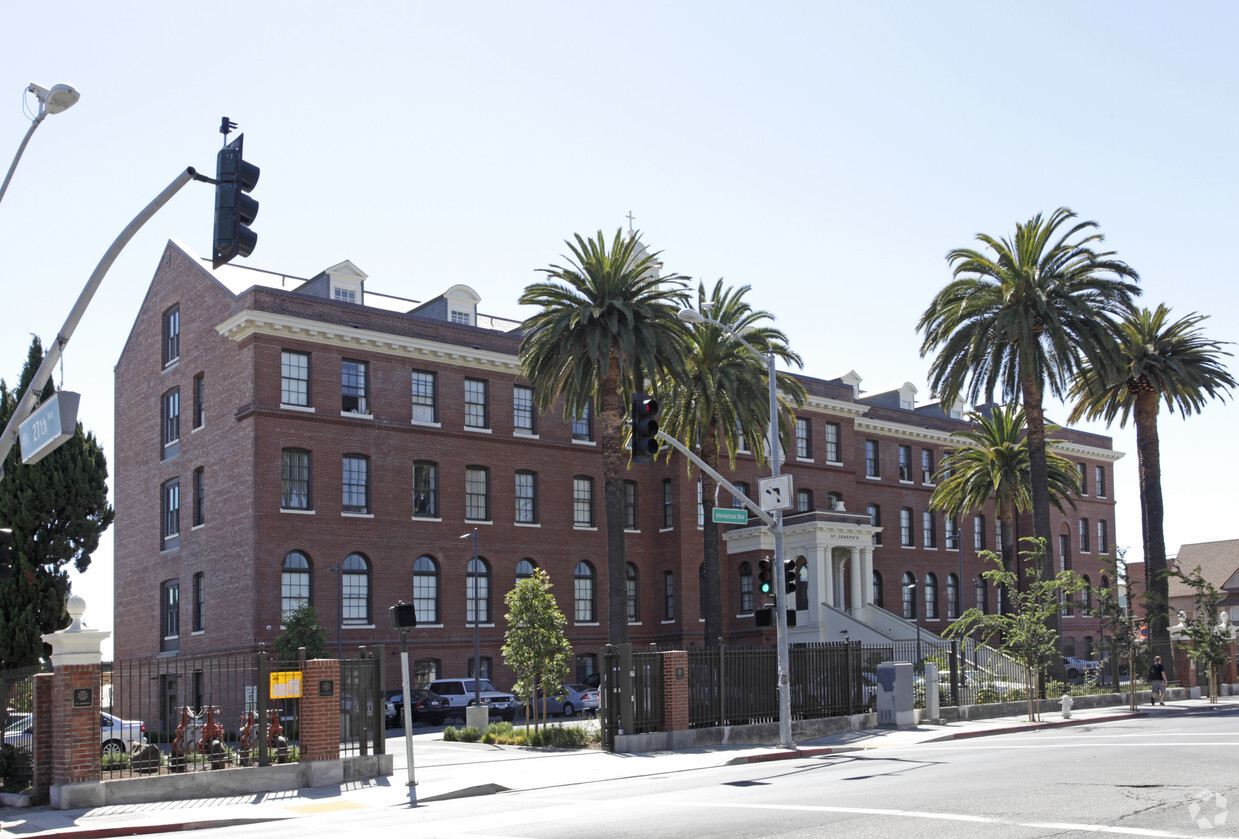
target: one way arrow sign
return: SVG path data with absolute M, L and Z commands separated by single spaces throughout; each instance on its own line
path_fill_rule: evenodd
M 759 503 L 763 511 L 770 512 L 792 509 L 793 503 L 792 475 L 786 474 L 759 479 Z

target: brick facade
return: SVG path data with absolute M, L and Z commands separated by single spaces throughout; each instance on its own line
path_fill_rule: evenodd
M 301 552 L 309 561 L 309 596 L 326 630 L 331 651 L 338 640 L 348 656 L 359 647 L 398 641 L 383 612 L 396 600 L 414 600 L 413 565 L 424 555 L 438 568 L 438 619 L 409 633 L 411 661 L 434 661 L 438 677 L 466 676 L 472 659 L 473 625 L 467 620 L 466 572 L 474 544 L 461 536 L 478 528 L 478 552 L 490 571 L 489 619 L 481 624 L 481 649 L 500 688 L 513 679 L 502 667 L 503 598 L 525 558 L 548 572 L 582 671 L 597 665 L 592 657 L 607 641 L 606 541 L 601 457 L 595 444 L 575 440 L 559 409 L 537 417 L 534 436 L 514 428 L 513 387 L 522 383 L 517 362 L 518 335 L 299 293 L 302 281 L 228 265 L 217 274 L 172 242 L 161 259 L 116 369 L 115 523 L 115 657 L 253 650 L 280 633 L 282 563 L 291 551 Z M 811 399 L 799 415 L 810 419 L 810 457 L 788 456 L 784 468 L 823 510 L 829 493 L 839 493 L 851 514 L 880 505 L 883 544 L 874 550 L 874 569 L 882 580 L 882 607 L 899 614 L 901 575 L 937 578 L 936 616 L 922 615 L 925 630 L 940 633 L 947 625 L 948 577 L 959 572 L 961 555 L 947 544 L 940 513 L 934 548 L 924 545 L 921 520 L 934 487 L 920 479 L 921 449 L 930 450 L 936 467 L 952 432 L 966 427 L 934 406 L 903 410 L 882 395 L 859 396 L 848 381 L 803 378 Z M 697 525 L 695 480 L 679 458 L 629 468 L 636 490 L 637 526 L 626 534 L 626 554 L 636 571 L 637 619 L 628 626 L 631 643 L 683 646 L 703 643 L 700 601 L 701 530 Z M 1085 465 L 1091 489 L 1095 467 L 1104 469 L 1108 496 L 1086 495 L 1065 515 L 1053 512 L 1054 529 L 1072 545 L 1069 565 L 1099 583 L 1103 572 L 1096 553 L 1078 550 L 1078 518 L 1088 518 L 1092 541 L 1100 519 L 1115 533 L 1111 441 L 1105 437 L 1063 429 L 1066 456 Z M 773 637 L 754 627 L 756 556 L 726 556 L 722 561 L 724 633 L 727 643 L 757 643 Z M 353 554 L 365 558 L 370 592 L 368 620 L 340 622 L 339 565 Z M 282 510 L 281 452 L 287 448 L 311 452 L 310 511 Z M 281 354 L 285 349 L 309 354 L 310 412 L 281 405 Z M 343 510 L 342 461 L 346 454 L 369 458 L 369 513 L 350 515 Z M 342 413 L 341 371 L 344 358 L 368 364 L 368 415 Z M 438 516 L 415 517 L 411 466 L 416 460 L 438 464 Z M 472 465 L 489 470 L 489 515 L 483 522 L 465 519 L 465 470 Z M 413 370 L 435 373 L 437 414 L 432 425 L 411 421 Z M 536 524 L 515 523 L 514 474 L 520 470 L 536 474 Z M 487 382 L 488 428 L 465 427 L 465 378 Z M 180 532 L 170 543 L 161 539 L 161 486 L 180 481 Z M 180 393 L 180 439 L 171 451 L 161 445 L 161 399 L 176 387 Z M 973 546 L 971 518 L 964 521 L 962 607 L 972 606 L 972 579 L 984 568 Z M 573 524 L 573 478 L 593 479 L 593 527 Z M 171 580 L 179 583 L 179 631 L 165 639 L 162 591 Z M 179 357 L 164 364 L 164 317 L 171 307 L 179 307 Z M 729 480 L 748 483 L 752 495 L 768 469 L 742 453 Z M 1097 626 L 1079 614 L 1064 619 L 1064 633 L 1080 653 Z M 592 569 L 593 614 L 576 612 L 577 569 Z M 203 469 L 206 523 L 194 527 L 194 472 Z M 900 547 L 900 508 L 913 510 L 914 546 Z M 206 421 L 194 428 L 194 379 L 203 376 Z M 866 440 L 878 441 L 879 478 L 865 476 Z M 899 480 L 898 446 L 912 447 L 912 480 Z M 838 425 L 838 461 L 827 461 L 826 424 Z M 195 629 L 194 578 L 203 581 L 202 629 Z M 993 507 L 984 510 L 986 547 L 994 547 Z M 753 597 L 742 601 L 741 571 L 748 565 Z M 669 489 L 671 524 L 664 527 L 664 483 Z M 1019 533 L 1032 533 L 1026 517 Z

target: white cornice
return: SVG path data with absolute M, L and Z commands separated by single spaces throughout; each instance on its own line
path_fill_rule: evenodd
M 855 426 L 858 431 L 863 430 L 884 434 L 901 438 L 935 442 L 946 446 L 957 446 L 961 444 L 959 440 L 952 438 L 951 433 L 943 431 L 865 417 L 857 418 Z
M 1053 451 L 1065 457 L 1071 455 L 1085 457 L 1100 460 L 1114 462 L 1124 457 L 1126 453 L 1108 449 L 1104 449 L 1068 441 L 1060 441 L 1051 447 Z
M 809 395 L 806 400 L 805 407 L 833 415 L 859 417 L 867 411 L 869 406 L 861 404 L 851 403 L 829 398 Z
M 496 369 L 519 374 L 520 366 L 516 356 L 457 345 L 411 338 L 319 321 L 251 310 L 245 310 L 219 324 L 215 329 L 222 335 L 237 342 L 254 335 L 293 338 L 302 341 L 344 348 L 354 348 L 392 356 L 421 359 L 477 369 Z

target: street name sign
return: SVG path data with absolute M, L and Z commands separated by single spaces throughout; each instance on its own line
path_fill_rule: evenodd
M 712 511 L 712 521 L 716 523 L 746 524 L 748 519 L 748 511 L 742 508 L 725 508 L 715 507 Z
M 41 405 L 25 420 L 19 424 L 19 434 L 23 464 L 32 465 L 42 459 L 75 434 L 80 394 L 60 390 Z

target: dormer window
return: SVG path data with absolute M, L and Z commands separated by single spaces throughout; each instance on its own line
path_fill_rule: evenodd
M 333 290 L 332 295 L 335 300 L 352 303 L 356 303 L 356 289 L 337 286 Z
M 472 319 L 469 312 L 454 310 L 450 310 L 450 322 L 455 324 L 468 325 L 472 325 Z

